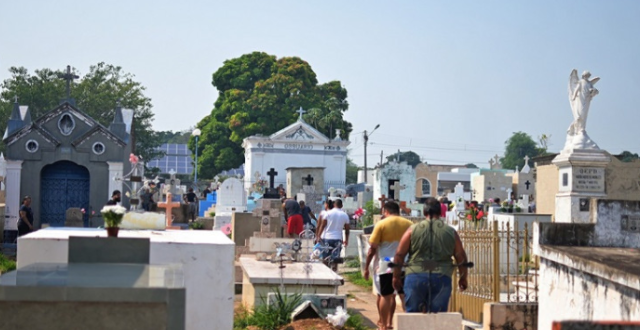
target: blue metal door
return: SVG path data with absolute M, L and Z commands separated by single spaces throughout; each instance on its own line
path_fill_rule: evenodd
M 69 161 L 61 161 L 44 167 L 41 173 L 41 223 L 46 223 L 54 227 L 61 227 L 65 225 L 66 210 L 72 207 L 83 208 L 89 211 L 89 203 L 90 197 L 89 193 L 90 181 L 90 176 L 88 170 L 84 167 Z M 87 215 L 85 214 L 84 218 L 86 227 L 87 224 Z

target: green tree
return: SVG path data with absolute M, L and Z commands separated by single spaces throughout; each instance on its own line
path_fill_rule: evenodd
M 614 156 L 620 160 L 620 161 L 625 162 L 632 162 L 640 158 L 638 154 L 636 153 L 632 153 L 628 151 L 625 150 L 619 155 Z
M 419 164 L 421 163 L 421 159 L 419 155 L 412 151 L 402 152 L 399 151 L 387 157 L 386 156 L 387 162 L 393 161 L 397 159 L 401 162 L 406 161 L 408 165 L 412 166 L 414 168 Z
M 530 136 L 523 132 L 514 132 L 512 136 L 505 142 L 505 152 L 504 157 L 500 158 L 500 161 L 504 169 L 515 169 L 516 165 L 521 169 L 525 164 L 524 157 L 527 156 L 531 158 L 535 157 L 543 153 L 544 151 L 536 147 L 536 144 Z
M 348 108 L 346 89 L 337 80 L 319 85 L 315 74 L 308 63 L 297 57 L 286 57 L 278 59 L 274 56 L 259 52 L 253 52 L 224 62 L 223 66 L 214 73 L 212 83 L 218 92 L 218 97 L 210 114 L 204 118 L 195 126 L 202 131 L 199 141 L 199 175 L 204 178 L 211 178 L 221 171 L 239 166 L 244 162 L 243 150 L 241 144 L 244 138 L 258 134 L 269 135 L 296 121 L 299 115 L 293 111 L 301 107 L 308 111 L 303 118 L 328 137 L 335 136 L 334 129 L 341 129 L 341 138 L 347 138 L 352 129 L 351 124 L 343 119 L 343 114 Z M 190 137 L 189 148 L 195 153 L 195 139 Z
M 347 159 L 346 168 L 346 184 L 354 184 L 358 183 L 357 180 L 358 170 L 358 166 L 354 163 L 352 159 L 348 157 Z
M 71 95 L 76 101 L 77 107 L 105 126 L 109 125 L 113 119 L 117 100 L 121 102 L 123 108 L 134 109 L 134 123 L 135 149 L 137 154 L 147 161 L 162 155 L 155 149 L 160 145 L 158 136 L 152 129 L 153 114 L 151 100 L 144 95 L 145 87 L 134 79 L 132 74 L 124 72 L 121 67 L 108 64 L 102 62 L 90 67 L 89 72 L 77 81 L 72 82 Z M 25 67 L 10 67 L 11 77 L 0 84 L 0 113 L 3 119 L 0 123 L 0 129 L 4 131 L 16 95 L 20 104 L 28 105 L 33 119 L 38 117 L 56 107 L 66 97 L 65 81 L 58 77 L 63 72 L 59 70 L 44 69 L 36 70 L 31 75 Z
M 472 163 L 469 163 L 464 166 L 467 168 L 472 168 L 477 169 L 478 167 L 478 166 Z

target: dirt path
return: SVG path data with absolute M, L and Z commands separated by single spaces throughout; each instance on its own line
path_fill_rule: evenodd
M 344 285 L 339 287 L 339 294 L 343 294 L 348 296 L 347 308 L 358 312 L 363 318 L 365 325 L 373 329 L 377 328 L 376 323 L 378 320 L 378 314 L 376 304 L 376 296 L 372 294 L 371 290 L 362 287 L 349 282 L 345 279 Z M 340 269 L 339 273 L 356 271 L 360 270 L 355 268 L 353 269 Z

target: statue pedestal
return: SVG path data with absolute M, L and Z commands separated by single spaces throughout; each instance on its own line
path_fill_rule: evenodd
M 591 149 L 574 149 L 570 150 L 564 150 L 552 161 L 559 168 L 559 189 L 556 195 L 555 216 L 555 222 L 572 223 L 590 223 L 590 206 L 592 198 L 602 198 L 606 197 L 605 186 L 605 167 L 611 162 L 611 156 L 603 150 Z

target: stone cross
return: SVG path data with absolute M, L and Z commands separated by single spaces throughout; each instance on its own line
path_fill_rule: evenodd
M 18 103 L 18 96 L 16 95 L 14 96 L 15 102 L 16 103 Z
M 299 119 L 302 120 L 302 115 L 307 112 L 301 108 L 303 107 L 300 107 L 299 109 L 300 110 L 294 111 L 299 113 Z
M 393 190 L 394 196 L 393 194 L 393 199 L 397 201 L 401 200 L 400 199 L 400 190 L 403 190 L 404 188 L 405 187 L 401 185 L 399 181 L 396 181 L 394 184 L 390 189 Z
M 507 200 L 511 201 L 512 199 L 511 200 L 511 195 L 513 191 L 510 187 L 509 189 L 506 190 L 507 196 Z
M 379 206 L 382 208 L 383 208 L 385 203 L 387 200 L 386 196 L 384 194 L 377 200 L 379 200 L 381 205 Z
M 529 158 L 527 154 L 524 158 L 525 162 L 525 164 L 528 164 L 528 162 L 530 158 Z
M 180 229 L 180 227 L 176 227 L 172 225 L 172 209 L 175 207 L 180 207 L 180 202 L 172 202 L 172 195 L 171 193 L 167 193 L 166 200 L 167 201 L 158 203 L 158 207 L 162 207 L 165 208 L 166 220 L 166 229 Z
M 67 68 L 67 72 L 64 74 L 58 74 L 59 78 L 66 80 L 66 90 L 67 98 L 69 101 L 70 97 L 70 82 L 74 80 L 79 78 L 79 76 L 72 74 L 71 71 L 70 65 L 68 65 Z
M 494 158 L 491 158 L 488 163 L 489 163 L 489 167 L 490 169 L 494 169 L 494 165 L 495 163 L 493 159 Z
M 273 189 L 274 187 L 274 180 L 276 175 L 278 175 L 278 171 L 277 173 L 274 168 L 271 168 L 269 172 L 267 172 L 267 174 L 270 178 L 269 182 L 270 184 L 269 188 Z
M 303 180 L 305 180 L 308 186 L 311 186 L 313 183 L 314 178 L 313 178 L 309 173 L 307 177 L 303 177 Z
M 526 190 L 529 190 L 529 188 L 531 184 L 532 183 L 528 180 L 524 183 L 526 187 Z
M 447 198 L 450 200 L 454 201 L 455 205 L 456 212 L 459 212 L 464 211 L 465 207 L 464 202 L 465 201 L 464 194 L 464 186 L 460 183 L 458 183 L 454 188 L 454 192 L 449 194 L 448 194 Z
M 493 156 L 493 160 L 496 165 L 496 169 L 501 169 L 502 167 L 502 165 L 500 165 L 500 157 L 498 155 L 494 155 L 496 156 Z

